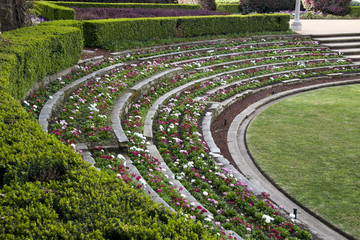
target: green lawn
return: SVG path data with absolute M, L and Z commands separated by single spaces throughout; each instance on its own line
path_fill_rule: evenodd
M 271 106 L 256 117 L 249 127 L 247 134 L 247 138 L 249 149 L 261 168 L 285 190 L 303 204 L 341 229 L 360 239 L 360 130 L 360 85 L 353 85 L 313 91 L 302 95 L 289 98 Z

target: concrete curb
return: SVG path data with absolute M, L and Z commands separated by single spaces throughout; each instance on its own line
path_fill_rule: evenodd
M 247 173 L 247 176 L 254 185 L 266 189 L 269 194 L 270 192 L 271 199 L 279 206 L 283 206 L 288 213 L 294 207 L 298 208 L 298 215 L 302 223 L 306 224 L 310 229 L 310 231 L 320 239 L 333 240 L 348 239 L 329 227 L 317 218 L 313 216 L 313 214 L 308 212 L 296 203 L 291 200 L 274 186 L 257 168 L 248 154 L 245 144 L 245 135 L 246 129 L 251 120 L 261 111 L 268 106 L 288 96 L 322 88 L 344 85 L 360 83 L 360 79 L 353 80 L 338 82 L 325 83 L 292 90 L 276 94 L 271 96 L 251 105 L 234 119 L 228 131 L 228 145 L 232 158 L 243 171 Z

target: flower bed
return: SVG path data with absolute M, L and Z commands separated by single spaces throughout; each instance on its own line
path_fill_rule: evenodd
M 294 42 L 263 44 L 256 43 L 252 45 L 245 42 L 245 47 L 238 42 L 229 43 L 230 47 L 226 47 L 220 44 L 212 46 L 213 50 L 200 52 L 170 54 L 166 57 L 159 55 L 159 60 L 145 60 L 139 63 L 127 64 L 123 68 L 91 80 L 76 90 L 62 107 L 54 122 L 52 132 L 68 144 L 83 142 L 100 145 L 112 141 L 111 130 L 108 119 L 110 110 L 116 98 L 126 91 L 128 87 L 163 69 L 170 67 L 172 62 L 186 59 L 182 66 L 179 62 L 175 64 L 191 70 L 197 67 L 208 66 L 208 70 L 204 72 L 193 71 L 162 82 L 160 87 L 147 91 L 147 95 L 137 96 L 138 101 L 133 102 L 123 123 L 123 128 L 129 140 L 129 150 L 128 157 L 143 176 L 129 174 L 122 156 L 115 151 L 106 151 L 99 146 L 92 150 L 97 161 L 96 166 L 115 175 L 135 188 L 145 189 L 145 181 L 173 208 L 188 214 L 188 218 L 200 220 L 211 230 L 219 233 L 226 229 L 233 230 L 243 237 L 259 239 L 280 238 L 309 239 L 311 235 L 277 214 L 279 210 L 269 201 L 269 196 L 265 193 L 259 198 L 253 195 L 247 185 L 234 177 L 232 172 L 213 161 L 206 145 L 202 138 L 201 129 L 198 123 L 206 105 L 205 101 L 221 101 L 234 94 L 249 88 L 261 87 L 279 81 L 299 77 L 319 76 L 325 73 L 353 71 L 359 71 L 358 67 L 350 66 L 351 62 L 346 66 L 337 67 L 339 63 L 330 60 L 326 61 L 319 60 L 324 57 L 338 57 L 320 49 L 314 42 Z M 143 134 L 145 117 L 150 107 L 159 97 L 175 88 L 199 79 L 199 81 L 170 100 L 160 109 L 154 129 L 154 140 L 163 158 L 175 175 L 200 204 L 188 200 L 182 193 L 182 189 L 171 180 L 161 166 L 161 161 L 150 154 L 147 148 L 148 143 Z M 151 55 L 172 51 L 168 49 L 152 51 L 139 51 L 133 55 L 126 55 L 127 58 Z M 225 63 L 243 58 L 240 53 L 245 53 L 249 60 L 236 63 Z M 284 49 L 291 46 L 301 48 L 296 54 Z M 58 87 L 46 88 L 43 98 L 49 97 L 52 88 L 58 89 Z M 199 59 L 190 64 L 186 62 L 203 56 L 207 63 Z M 280 64 L 278 62 L 293 59 L 294 63 Z M 219 59 L 214 53 L 227 55 Z M 243 84 L 235 83 L 231 86 L 226 85 L 241 80 Z M 294 74 L 282 73 L 286 70 L 291 70 Z M 283 57 L 275 57 L 277 53 L 285 54 Z M 31 97 L 37 100 L 40 93 Z M 217 67 L 209 67 L 215 64 L 223 64 Z M 33 102 L 26 101 L 28 105 L 33 106 Z M 258 57 L 266 55 L 271 58 Z M 243 67 L 249 67 L 244 72 Z M 40 99 L 39 104 L 45 101 Z M 219 74 L 215 79 L 214 74 Z M 191 48 L 197 50 L 196 46 Z

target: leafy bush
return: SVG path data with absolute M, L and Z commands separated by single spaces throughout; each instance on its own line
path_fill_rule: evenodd
M 115 41 L 132 40 L 150 40 L 155 38 L 188 37 L 206 35 L 231 34 L 234 33 L 272 31 L 285 31 L 289 29 L 289 24 L 290 16 L 287 14 L 256 14 L 245 16 L 238 15 L 224 16 L 209 16 L 187 17 L 148 18 L 126 19 L 90 20 L 83 23 L 85 43 L 86 46 L 99 47 Z M 137 32 L 132 30 L 137 28 Z
M 331 0 L 302 0 L 302 2 L 307 11 L 319 11 L 325 14 L 330 14 L 343 16 L 349 13 L 350 9 L 350 4 L 352 0 L 339 0 L 335 1 Z
M 39 26 L 23 28 L 3 33 L 1 38 L 6 39 L 0 46 L 0 52 L 14 53 L 19 61 L 17 65 L 17 74 L 10 76 L 9 84 L 9 90 L 14 98 L 21 98 L 25 93 L 36 81 L 73 65 L 79 60 L 83 46 L 83 40 L 81 30 L 77 28 L 53 26 Z
M 58 20 L 71 19 L 75 19 L 75 13 L 74 9 L 57 5 L 49 2 L 41 1 L 37 1 L 35 5 L 35 9 L 37 9 L 38 13 L 43 17 L 50 20 Z
M 216 8 L 215 0 L 200 0 L 201 9 L 206 10 L 215 10 Z
M 285 31 L 289 29 L 289 22 L 290 16 L 286 14 L 252 14 L 254 15 L 240 16 L 242 15 L 220 16 L 189 17 L 182 17 L 178 19 L 178 24 L 176 25 L 181 26 L 182 36 L 187 37 L 205 35 L 230 34 L 236 33 L 249 32 L 276 31 Z
M 285 10 L 294 10 L 295 6 L 296 0 L 241 0 L 242 10 L 244 14 L 248 14 L 253 12 L 262 13 L 266 13 L 277 12 Z
M 241 5 L 239 4 L 217 4 L 216 7 L 216 11 L 220 12 L 237 13 L 241 12 Z
M 360 17 L 360 6 L 353 6 L 355 7 L 350 7 L 350 15 L 353 17 Z
M 112 18 L 136 18 L 147 17 L 145 18 L 154 17 L 160 17 L 181 16 L 191 16 L 214 15 L 225 15 L 228 13 L 222 13 L 214 11 L 206 10 L 177 9 L 150 9 L 128 8 L 75 8 L 76 14 L 76 19 L 79 20 L 107 19 Z

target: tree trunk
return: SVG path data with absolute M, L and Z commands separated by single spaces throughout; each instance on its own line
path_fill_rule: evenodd
M 31 23 L 31 19 L 29 18 L 28 11 L 28 3 L 24 0 L 0 0 L 0 17 L 1 31 L 8 31 L 23 27 Z

